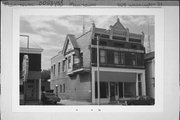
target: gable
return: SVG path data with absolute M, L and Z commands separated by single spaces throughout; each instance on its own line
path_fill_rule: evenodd
M 114 30 L 122 31 L 126 31 L 125 27 L 120 23 L 119 19 L 117 19 L 117 22 L 112 26 Z
M 64 54 L 65 53 L 66 53 L 74 49 L 74 48 L 70 40 L 68 38 L 67 44 L 65 50 Z

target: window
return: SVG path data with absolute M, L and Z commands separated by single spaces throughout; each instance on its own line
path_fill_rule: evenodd
M 131 53 L 132 63 L 133 66 L 137 65 L 137 58 L 135 53 Z
M 76 64 L 80 63 L 79 57 L 76 55 L 74 55 L 74 64 Z
M 107 44 L 107 42 L 105 41 L 100 40 L 99 43 L 99 45 L 104 46 L 108 45 Z
M 131 44 L 131 48 L 133 49 L 137 49 L 137 45 L 133 44 Z
M 118 52 L 114 52 L 114 64 L 119 64 L 119 57 Z
M 114 45 L 114 47 L 123 48 L 124 48 L 125 44 L 121 43 L 119 43 L 115 42 Z
M 54 66 L 54 77 L 55 75 L 55 71 L 56 71 L 55 67 L 55 63 Z
M 125 41 L 127 39 L 125 37 L 115 36 L 113 36 L 113 39 Z
M 120 56 L 120 64 L 125 64 L 125 53 L 122 53 L 121 51 Z
M 63 92 L 65 92 L 65 84 L 63 84 Z
M 68 59 L 68 69 L 71 69 L 71 56 L 69 56 Z
M 62 93 L 62 85 L 60 85 L 60 93 Z
M 124 82 L 124 97 L 128 97 L 126 98 L 131 97 L 135 97 L 136 95 L 136 86 L 135 82 L 131 82 L 127 83 L 129 82 Z
M 64 60 L 63 63 L 63 72 L 67 71 L 66 70 L 66 60 Z
M 51 74 L 54 74 L 53 70 L 53 66 L 51 66 Z
M 108 98 L 108 90 L 109 92 L 108 87 L 108 83 L 106 82 L 100 82 L 100 98 Z M 95 98 L 98 98 L 98 86 L 96 81 L 95 84 Z
M 106 63 L 106 51 L 104 50 L 100 50 L 100 63 Z
M 58 64 L 58 75 L 60 75 L 60 61 Z

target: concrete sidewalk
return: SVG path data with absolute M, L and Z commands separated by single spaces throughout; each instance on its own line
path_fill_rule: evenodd
M 92 105 L 92 103 L 87 101 L 83 101 L 69 100 L 62 100 L 56 104 L 69 105 Z

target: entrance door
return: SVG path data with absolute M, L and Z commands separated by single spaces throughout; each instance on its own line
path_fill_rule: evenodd
M 27 85 L 26 94 L 26 100 L 35 100 L 36 98 L 35 94 L 35 90 L 34 85 Z
M 121 82 L 119 82 L 119 98 L 123 98 L 123 83 Z
M 36 85 L 34 84 L 36 84 L 35 80 L 28 80 L 26 84 L 26 99 L 27 101 L 32 100 L 36 100 L 37 98 L 36 89 Z
M 115 101 L 115 82 L 110 82 L 110 101 Z

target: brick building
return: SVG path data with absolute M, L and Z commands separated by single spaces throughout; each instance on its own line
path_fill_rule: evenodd
M 27 46 L 27 40 L 20 40 L 20 58 L 19 62 L 20 68 L 19 67 L 20 71 L 20 104 L 28 104 L 28 102 L 33 102 L 33 104 L 39 104 L 41 99 L 41 54 L 43 50 L 43 49 L 36 44 L 31 41 L 29 43 L 29 49 Z M 23 68 L 23 61 L 26 55 L 27 57 L 28 55 L 29 63 L 28 72 L 26 84 L 24 86 Z M 24 98 L 24 94 L 25 92 L 25 96 Z M 25 101 L 24 99 L 25 97 Z
M 64 45 L 62 50 L 55 56 L 51 60 L 51 87 L 57 95 L 64 99 L 86 100 L 93 103 L 97 103 L 97 65 L 97 35 L 100 39 L 99 43 L 100 71 L 100 103 L 109 103 L 110 101 L 114 101 L 118 99 L 130 99 L 140 95 L 146 95 L 145 78 L 145 72 L 144 59 L 145 49 L 143 44 L 144 42 L 144 33 L 139 34 L 131 33 L 130 34 L 129 30 L 122 25 L 119 19 L 117 19 L 117 22 L 109 27 L 109 29 L 97 28 L 93 22 L 92 26 L 90 30 L 79 37 L 76 38 L 74 35 L 68 34 L 66 37 Z

